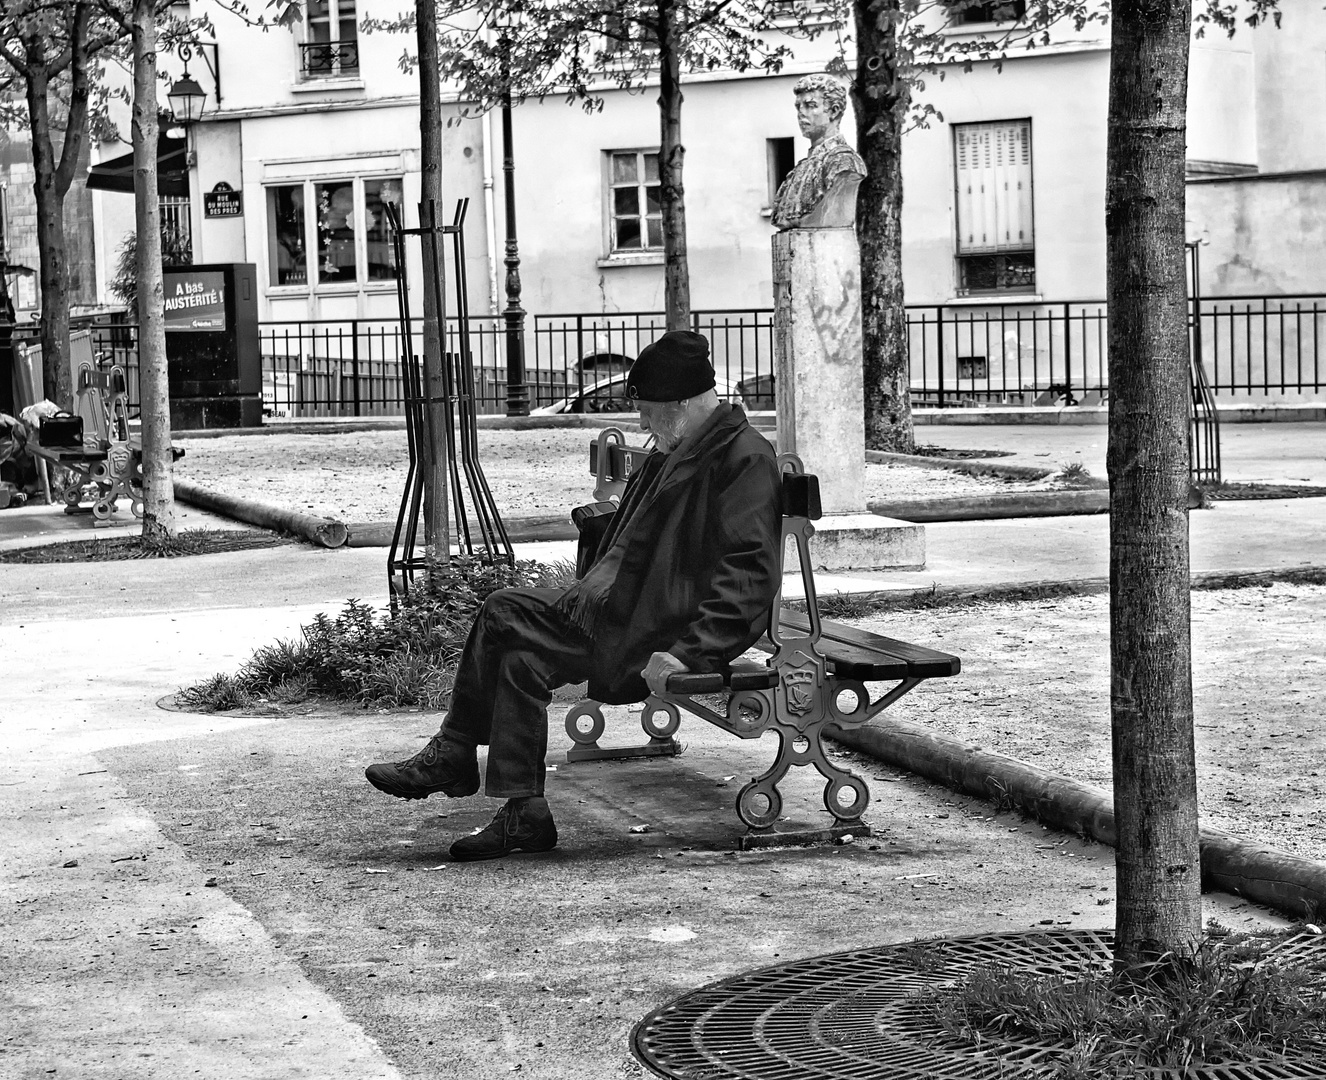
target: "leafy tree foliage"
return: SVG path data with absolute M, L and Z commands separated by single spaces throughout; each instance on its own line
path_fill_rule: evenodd
M 41 325 L 44 395 L 66 407 L 73 403 L 69 359 L 69 280 L 63 204 L 87 147 L 92 130 L 103 125 L 106 92 L 98 77 L 105 54 L 121 40 L 121 31 L 87 0 L 8 0 L 0 13 L 0 123 L 8 127 L 23 125 L 28 129 L 34 170 L 42 302 Z
M 608 88 L 643 92 L 658 80 L 660 131 L 659 177 L 668 328 L 688 327 L 691 307 L 687 254 L 682 128 L 683 76 L 698 71 L 777 71 L 792 54 L 789 35 L 812 36 L 829 24 L 805 9 L 777 16 L 774 6 L 760 0 L 578 0 L 556 4 L 542 0 L 439 0 L 440 77 L 457 85 L 482 111 L 504 102 L 561 95 L 593 112 L 601 109 Z M 414 27 L 413 15 L 390 21 L 368 19 L 366 29 L 401 31 Z

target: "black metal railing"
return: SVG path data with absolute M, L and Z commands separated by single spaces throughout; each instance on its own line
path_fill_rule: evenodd
M 357 74 L 359 69 L 358 45 L 356 40 L 342 40 L 340 41 L 304 43 L 300 45 L 301 57 L 301 74 L 307 78 L 323 78 Z
M 907 309 L 912 403 L 917 406 L 1096 404 L 1107 398 L 1107 311 L 1103 302 L 920 306 Z M 260 322 L 264 400 L 269 417 L 401 415 L 403 408 L 401 330 L 395 318 Z M 1202 357 L 1209 391 L 1215 399 L 1308 396 L 1326 393 L 1326 296 L 1202 298 L 1194 315 L 1194 354 Z M 532 409 L 550 405 L 624 371 L 644 346 L 665 332 L 662 313 L 538 314 L 526 320 L 526 371 Z M 717 377 L 752 409 L 773 409 L 773 312 L 769 309 L 695 311 L 690 326 L 710 339 Z M 506 412 L 506 329 L 500 315 L 476 315 L 468 320 L 477 409 L 485 414 Z M 137 404 L 136 328 L 131 324 L 93 325 L 94 348 L 128 371 L 131 405 Z M 448 321 L 448 351 L 455 351 L 458 327 Z

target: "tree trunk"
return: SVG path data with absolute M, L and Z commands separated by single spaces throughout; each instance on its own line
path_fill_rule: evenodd
M 69 348 L 70 323 L 69 278 L 64 227 L 64 190 L 58 182 L 49 111 L 49 80 L 45 68 L 42 42 L 28 42 L 27 58 L 32 65 L 32 75 L 25 80 L 34 171 L 41 299 L 40 335 L 42 347 L 44 396 L 64 409 L 73 410 L 73 388 Z
M 446 405 L 446 377 L 443 330 L 445 294 L 445 237 L 425 234 L 420 238 L 423 251 L 423 385 L 428 400 L 424 406 L 424 431 L 420 433 L 423 451 L 420 463 L 422 473 L 425 551 L 428 562 L 449 563 L 450 545 L 448 502 L 448 446 L 451 436 Z M 442 200 L 442 129 L 436 13 L 435 0 L 416 0 L 416 28 L 419 59 L 421 151 L 421 228 L 430 224 L 429 214 L 431 206 L 438 222 L 445 221 Z
M 1115 963 L 1125 969 L 1169 953 L 1183 958 L 1201 935 L 1199 847 L 1191 682 L 1188 521 L 1190 391 L 1185 264 L 1185 119 L 1190 18 L 1187 0 L 1119 0 L 1113 8 L 1108 133 L 1106 218 L 1110 418 L 1108 452 L 1110 491 L 1111 658 L 1114 801 L 1118 830 Z
M 691 312 L 683 176 L 685 150 L 681 140 L 681 113 L 683 98 L 680 79 L 680 55 L 677 49 L 678 28 L 674 20 L 675 13 L 672 0 L 659 0 L 660 88 L 659 103 L 661 125 L 659 158 L 661 211 L 663 229 L 666 325 L 668 330 L 690 329 Z M 642 229 L 648 227 L 642 219 Z
M 138 341 L 143 476 L 143 536 L 154 539 L 176 535 L 168 374 L 164 330 L 164 306 L 158 178 L 157 38 L 154 0 L 134 0 L 131 12 L 133 64 L 132 138 L 134 167 Z
M 902 130 L 908 104 L 907 84 L 899 77 L 896 32 L 899 14 L 898 0 L 857 0 L 855 7 L 858 48 L 853 94 L 856 117 L 858 150 L 868 169 L 857 196 L 857 223 L 861 261 L 865 443 L 867 448 L 902 453 L 914 452 L 914 436 L 909 394 L 910 370 L 902 268 Z

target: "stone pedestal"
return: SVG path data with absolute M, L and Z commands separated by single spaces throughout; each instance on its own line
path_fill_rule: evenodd
M 830 570 L 877 568 L 921 569 L 925 562 L 924 526 L 867 514 L 864 493 L 865 462 L 860 270 L 857 240 L 852 227 L 783 230 L 773 236 L 773 276 L 775 300 L 775 385 L 779 452 L 797 453 L 808 471 L 818 476 L 824 517 L 816 522 L 810 552 L 816 568 Z
M 808 471 L 818 475 L 824 514 L 858 514 L 864 510 L 864 435 L 862 365 L 861 293 L 858 244 L 853 228 L 791 229 L 773 235 L 773 253 L 775 386 L 779 451 L 797 453 Z
M 815 531 L 810 544 L 811 559 L 815 569 L 833 571 L 871 569 L 918 570 L 924 568 L 926 555 L 924 526 L 868 513 L 827 515 L 812 523 Z

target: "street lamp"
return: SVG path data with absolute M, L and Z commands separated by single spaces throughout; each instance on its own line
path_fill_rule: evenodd
M 511 32 L 519 20 L 515 23 L 498 25 L 502 88 L 501 101 L 504 179 L 506 296 L 507 305 L 503 313 L 507 350 L 507 416 L 528 416 L 530 411 L 529 390 L 526 382 L 524 336 L 525 312 L 520 302 L 521 290 L 516 220 L 510 72 Z
M 200 84 L 189 75 L 186 68 L 185 74 L 174 82 L 167 95 L 172 117 L 178 125 L 187 126 L 198 122 L 201 118 L 206 102 L 206 94 Z

